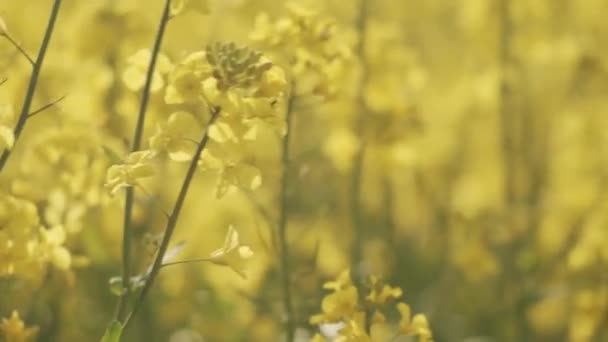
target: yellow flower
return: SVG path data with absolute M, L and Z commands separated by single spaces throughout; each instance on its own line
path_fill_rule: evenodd
M 335 281 L 330 281 L 325 283 L 323 286 L 325 289 L 338 290 L 350 287 L 352 286 L 352 280 L 351 276 L 350 271 L 348 268 L 341 273 Z
M 310 320 L 310 324 L 329 323 L 335 323 L 351 316 L 357 312 L 358 304 L 358 289 L 351 285 L 344 288 L 336 289 L 334 293 L 329 294 L 324 297 L 321 305 L 322 313 L 312 316 Z
M 222 247 L 212 252 L 210 255 L 209 261 L 217 265 L 225 266 L 229 267 L 242 277 L 246 279 L 245 268 L 245 262 L 253 256 L 253 252 L 249 246 L 240 244 L 239 236 L 234 226 L 230 225 L 224 243 Z
M 156 153 L 167 152 L 170 158 L 175 161 L 187 161 L 191 160 L 196 148 L 196 144 L 189 139 L 196 139 L 200 128 L 200 124 L 192 114 L 183 111 L 179 111 L 170 115 L 167 123 L 158 125 L 156 134 L 150 138 L 150 147 L 152 151 Z
M 4 149 L 11 149 L 14 144 L 14 133 L 12 128 L 10 124 L 13 120 L 14 114 L 11 105 L 2 105 L 0 108 L 0 151 Z M 3 24 L 0 20 L 0 26 Z
M 365 330 L 365 316 L 363 313 L 359 313 L 357 318 L 349 320 L 346 324 L 344 328 L 340 330 L 340 337 L 336 338 L 334 342 L 373 342 L 372 338 L 369 336 Z
M 140 50 L 128 59 L 128 66 L 123 73 L 122 77 L 123 81 L 130 90 L 135 91 L 142 89 L 145 83 L 147 72 L 151 57 L 151 51 L 147 49 Z M 161 53 L 158 57 L 155 70 L 152 81 L 151 90 L 153 92 L 160 90 L 164 85 L 163 75 L 169 72 L 172 67 L 171 63 L 167 56 Z
M 360 143 L 358 137 L 353 133 L 351 129 L 343 128 L 338 128 L 331 131 L 322 146 L 323 153 L 331 160 L 338 171 L 347 172 L 352 166 L 353 157 L 360 147 Z
M 371 289 L 370 293 L 365 298 L 370 302 L 377 305 L 382 305 L 391 299 L 397 299 L 402 296 L 403 292 L 400 287 L 392 287 L 386 284 L 382 284 L 376 276 L 371 276 Z
M 109 190 L 112 195 L 116 194 L 121 188 L 138 185 L 138 179 L 148 177 L 154 175 L 155 171 L 152 162 L 153 152 L 145 150 L 131 153 L 128 157 L 126 163 L 117 165 L 113 165 L 107 170 L 105 187 Z
M 49 229 L 41 228 L 42 242 L 47 254 L 50 262 L 56 267 L 61 270 L 67 270 L 71 264 L 71 257 L 70 253 L 63 245 L 66 239 L 66 233 L 62 225 L 57 225 Z
M 166 89 L 165 100 L 166 104 L 196 103 L 203 99 L 203 81 L 210 78 L 212 72 L 212 68 L 207 61 L 206 52 L 201 51 L 190 54 L 174 68 L 169 77 L 170 81 Z
M 216 189 L 216 195 L 219 199 L 233 189 L 241 189 L 254 190 L 260 187 L 262 183 L 261 171 L 256 167 L 247 162 L 246 157 L 245 150 L 242 143 L 230 140 L 219 143 L 214 141 L 203 153 L 201 157 L 201 166 L 205 169 L 215 170 L 219 173 L 218 182 Z
M 417 336 L 419 342 L 428 342 L 432 341 L 432 333 L 429 326 L 428 320 L 424 314 L 417 314 L 411 319 L 411 311 L 410 306 L 404 303 L 400 303 L 396 305 L 401 315 L 401 320 L 399 326 L 399 332 L 404 335 Z
M 38 331 L 38 327 L 26 327 L 24 322 L 21 319 L 17 311 L 13 311 L 9 319 L 4 318 L 0 324 L 0 336 L 4 338 L 3 341 L 8 342 L 24 342 L 33 341 Z

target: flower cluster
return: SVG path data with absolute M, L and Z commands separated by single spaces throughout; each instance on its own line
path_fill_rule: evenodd
M 345 43 L 344 37 L 338 32 L 336 24 L 331 20 L 316 12 L 290 1 L 286 6 L 287 16 L 273 21 L 267 13 L 260 13 L 256 19 L 256 27 L 250 36 L 251 40 L 277 52 L 290 67 L 290 77 L 296 81 L 297 90 L 295 90 L 298 95 L 311 95 L 325 97 L 330 97 L 336 94 L 339 82 L 342 78 L 346 66 L 352 55 L 350 46 Z
M 69 252 L 64 246 L 66 235 L 64 228 L 60 224 L 49 229 L 42 227 L 35 204 L 27 200 L 17 198 L 5 193 L 0 193 L 0 276 L 17 275 L 24 278 L 35 279 L 41 276 L 41 271 L 49 262 L 60 269 L 65 270 L 69 268 L 71 263 L 71 256 Z
M 138 185 L 138 180 L 154 174 L 153 160 L 166 153 L 172 161 L 185 162 L 192 159 L 201 131 L 208 121 L 208 112 L 200 109 L 209 108 L 211 112 L 217 110 L 221 113 L 209 129 L 210 140 L 201 156 L 200 165 L 203 169 L 212 170 L 220 174 L 216 193 L 219 198 L 234 188 L 255 189 L 261 185 L 261 172 L 253 163 L 247 149 L 247 144 L 256 140 L 258 131 L 262 126 L 274 129 L 281 133 L 285 131 L 282 105 L 287 83 L 283 71 L 260 53 L 232 43 L 214 43 L 204 50 L 192 53 L 172 68 L 165 94 L 165 103 L 182 108 L 169 115 L 167 121 L 158 124 L 155 134 L 149 139 L 149 150 L 132 152 L 124 163 L 112 166 L 107 173 L 106 185 L 113 194 L 123 187 Z
M 399 287 L 393 287 L 380 281 L 377 277 L 371 276 L 364 296 L 360 296 L 362 289 L 354 285 L 348 270 L 341 273 L 337 279 L 324 284 L 324 288 L 333 291 L 324 297 L 321 305 L 322 313 L 311 316 L 310 323 L 315 325 L 334 324 L 339 323 L 342 327 L 338 332 L 339 336 L 333 341 L 350 342 L 377 342 L 384 341 L 390 328 L 386 317 L 383 312 L 390 308 L 389 306 L 401 297 L 403 293 Z M 396 333 L 392 332 L 393 337 L 401 335 L 416 336 L 419 342 L 432 342 L 432 335 L 427 318 L 424 314 L 417 314 L 412 317 L 410 307 L 406 303 L 398 302 L 396 307 L 401 316 Z M 325 341 L 321 334 L 316 334 L 312 341 L 318 342 Z

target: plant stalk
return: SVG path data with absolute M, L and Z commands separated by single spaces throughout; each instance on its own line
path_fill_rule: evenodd
M 290 142 L 292 138 L 293 114 L 293 107 L 295 100 L 295 85 L 292 85 L 285 116 L 287 130 L 282 142 L 282 173 L 280 189 L 280 205 L 278 225 L 278 237 L 280 249 L 281 282 L 284 310 L 286 315 L 285 328 L 287 342 L 294 341 L 296 328 L 291 290 L 290 268 L 289 255 L 289 246 L 287 237 L 288 219 L 288 191 L 290 176 L 289 167 L 290 169 Z
M 138 115 L 131 148 L 131 152 L 138 151 L 141 147 L 146 115 L 149 102 L 152 84 L 156 67 L 167 25 L 170 19 L 170 14 L 171 0 L 166 0 L 151 54 L 149 66 L 147 72 Z M 131 268 L 132 258 L 131 251 L 133 231 L 132 222 L 132 214 L 135 195 L 135 187 L 130 187 L 126 189 L 126 195 L 123 222 L 122 268 L 122 276 L 124 289 L 124 293 L 120 296 L 115 315 L 115 319 L 120 321 L 126 310 L 127 301 L 131 292 L 131 287 L 130 280 L 132 272 Z
M 15 143 L 16 144 L 26 124 L 31 108 L 33 100 L 37 87 L 40 75 L 45 58 L 52 36 L 60 9 L 62 0 L 55 0 L 51 12 L 45 33 L 36 59 L 32 66 L 32 72 L 27 90 L 19 117 L 13 133 L 14 133 Z M 0 173 L 2 172 L 11 154 L 12 148 L 11 150 L 5 149 L 0 157 Z
M 143 287 L 133 306 L 133 309 L 126 319 L 124 325 L 126 327 L 141 307 L 157 276 L 162 267 L 162 260 L 167 250 L 172 236 L 177 224 L 180 213 L 184 203 L 196 170 L 198 165 L 199 159 L 209 140 L 209 130 L 220 114 L 220 108 L 216 107 L 211 109 L 211 117 L 204 131 L 196 150 L 190 163 L 179 193 L 172 211 L 168 219 L 166 227 L 159 247 L 150 271 Z

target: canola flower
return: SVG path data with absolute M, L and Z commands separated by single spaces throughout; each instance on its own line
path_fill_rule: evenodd
M 0 298 L 0 341 L 60 340 L 69 342 L 97 340 L 108 326 L 104 341 L 148 340 L 158 336 L 168 340 L 341 341 L 457 340 L 487 338 L 502 341 L 600 341 L 606 339 L 607 287 L 604 274 L 608 236 L 606 232 L 606 78 L 604 1 L 498 0 L 371 1 L 131 0 L 78 1 L 0 1 Z M 352 271 L 323 286 L 323 280 L 349 267 Z
M 0 324 L 0 336 L 2 336 L 4 340 L 8 342 L 25 342 L 34 341 L 38 333 L 38 327 L 27 327 L 20 317 L 19 313 L 17 311 L 13 311 L 9 318 L 3 318 Z
M 326 282 L 322 287 L 332 291 L 323 298 L 321 306 L 321 313 L 310 316 L 310 323 L 316 325 L 332 323 L 342 323 L 342 327 L 338 332 L 338 337 L 333 340 L 346 342 L 367 341 L 371 342 L 384 340 L 379 335 L 386 336 L 386 332 L 381 330 L 387 329 L 387 320 L 382 311 L 386 310 L 402 297 L 403 291 L 398 287 L 393 287 L 387 284 L 382 284 L 376 276 L 370 276 L 368 288 L 359 288 L 353 284 L 350 270 L 344 270 L 335 281 Z M 397 302 L 396 307 L 401 316 L 396 333 L 392 333 L 392 340 L 400 335 L 411 336 L 416 336 L 419 342 L 428 342 L 433 341 L 432 334 L 427 318 L 424 314 L 416 314 L 412 319 L 410 306 L 402 302 Z M 311 341 L 326 341 L 321 334 L 316 334 Z M 364 297 L 360 296 L 362 291 L 366 293 Z

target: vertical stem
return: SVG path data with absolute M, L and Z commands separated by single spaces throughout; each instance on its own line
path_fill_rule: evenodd
M 166 0 L 163 12 L 156 35 L 147 72 L 138 115 L 131 148 L 131 152 L 139 150 L 141 146 L 146 114 L 149 102 L 151 87 L 153 81 L 157 60 L 159 55 L 167 25 L 170 19 L 170 12 L 171 0 Z M 115 315 L 115 320 L 120 320 L 124 314 L 126 309 L 126 303 L 131 291 L 130 279 L 132 274 L 131 267 L 132 258 L 131 253 L 132 237 L 133 233 L 132 224 L 132 213 L 135 194 L 134 186 L 126 189 L 126 194 L 123 223 L 122 267 L 122 274 L 123 284 L 125 291 L 119 299 Z
M 293 104 L 295 100 L 295 85 L 292 84 L 286 112 L 286 121 L 287 131 L 282 142 L 282 173 L 280 193 L 280 209 L 278 227 L 278 237 L 280 249 L 281 277 L 281 282 L 284 308 L 286 316 L 285 330 L 287 338 L 286 341 L 290 342 L 294 341 L 295 335 L 295 325 L 293 305 L 291 293 L 291 288 L 289 254 L 289 248 L 287 238 L 288 214 L 288 195 L 290 159 L 289 149 L 293 125 Z
M 509 0 L 499 0 L 499 23 L 500 27 L 499 34 L 499 62 L 501 73 L 499 113 L 502 133 L 502 141 L 504 172 L 504 194 L 507 207 L 511 207 L 515 199 L 515 153 L 514 120 L 511 102 L 512 94 L 511 81 L 513 65 L 511 51 L 512 25 L 510 15 L 510 11 Z
M 19 117 L 14 130 L 15 145 L 16 144 L 25 126 L 31 107 L 36 90 L 40 74 L 55 26 L 56 21 L 58 16 L 62 0 L 55 0 L 51 12 L 47 26 L 36 60 L 33 65 L 32 73 Z M 3 170 L 11 154 L 11 150 L 5 149 L 0 157 L 0 173 Z
M 361 284 L 361 275 L 359 270 L 363 252 L 363 233 L 364 228 L 361 204 L 361 188 L 362 182 L 365 151 L 365 139 L 363 129 L 364 118 L 368 111 L 365 101 L 365 87 L 369 78 L 369 67 L 365 52 L 366 46 L 367 18 L 368 4 L 367 0 L 360 0 L 359 12 L 356 24 L 359 35 L 359 40 L 357 48 L 357 53 L 361 62 L 361 77 L 357 97 L 359 111 L 355 121 L 355 133 L 359 138 L 361 143 L 356 152 L 353 162 L 350 189 L 350 210 L 351 220 L 354 230 L 354 241 L 352 249 L 351 264 L 351 269 L 355 284 Z
M 152 286 L 162 266 L 162 260 L 167 250 L 173 233 L 176 227 L 180 213 L 184 203 L 194 175 L 197 168 L 200 157 L 209 140 L 209 129 L 220 115 L 220 108 L 212 108 L 211 117 L 203 133 L 200 141 L 190 163 L 179 193 L 172 211 L 168 219 L 166 227 L 164 231 L 163 236 L 152 266 L 148 274 L 144 285 L 139 295 L 135 301 L 132 311 L 125 320 L 125 327 L 131 320 L 141 307 L 143 302 Z

